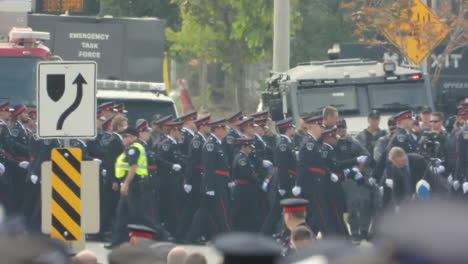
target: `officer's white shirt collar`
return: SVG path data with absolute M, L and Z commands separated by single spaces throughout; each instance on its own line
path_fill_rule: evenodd
M 265 143 L 261 136 L 256 133 L 255 134 L 255 135 L 261 142 L 265 144 Z
M 240 136 L 242 136 L 242 133 L 237 129 L 233 128 L 234 131 Z
M 87 147 L 87 144 L 83 141 L 80 139 L 77 140 L 82 143 L 85 148 Z
M 313 139 L 318 140 L 317 137 L 316 137 L 312 134 L 308 132 L 306 133 L 309 134 Z
M 189 132 L 193 137 L 195 134 L 196 133 L 192 130 L 188 128 L 184 128 L 186 127 L 182 128 L 182 130 Z
M 222 142 L 215 134 L 211 133 L 212 136 L 217 140 L 218 144 L 222 144 Z
M 202 134 L 203 133 L 197 132 L 204 140 L 205 141 L 206 141 L 206 137 Z
M 281 134 L 280 136 L 286 138 L 287 139 L 289 143 L 293 143 L 292 142 L 291 138 L 285 135 Z
M 169 138 L 174 144 L 178 144 L 178 143 L 175 139 L 168 135 L 167 134 L 167 138 Z
M 334 147 L 327 143 L 323 143 L 323 144 L 329 146 L 333 151 Z
M 23 130 L 26 131 L 26 129 L 22 123 L 22 121 L 21 123 L 18 119 L 16 122 L 20 125 Z

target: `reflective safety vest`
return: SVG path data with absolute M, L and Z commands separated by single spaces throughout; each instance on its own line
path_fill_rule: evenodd
M 141 143 L 137 142 L 133 142 L 131 146 L 137 148 L 139 151 L 139 155 L 137 163 L 136 175 L 138 175 L 144 177 L 148 176 L 147 162 L 147 158 L 145 150 Z M 124 160 L 126 152 L 124 152 L 120 154 L 116 160 L 115 167 L 115 177 L 119 179 L 123 178 L 126 176 L 130 166 L 129 166 L 128 162 Z

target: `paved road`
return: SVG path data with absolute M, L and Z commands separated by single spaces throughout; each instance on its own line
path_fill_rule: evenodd
M 184 246 L 188 251 L 189 253 L 198 252 L 206 256 L 208 260 L 208 264 L 219 264 L 222 259 L 218 252 L 214 249 L 210 247 L 204 246 Z M 91 242 L 87 242 L 86 244 L 86 248 L 96 253 L 99 261 L 99 263 L 105 264 L 109 263 L 107 261 L 107 254 L 110 252 L 104 248 L 104 244 L 100 243 Z

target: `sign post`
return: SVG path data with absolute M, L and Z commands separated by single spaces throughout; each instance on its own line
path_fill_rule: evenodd
M 37 93 L 38 121 L 37 136 L 41 139 L 62 139 L 65 143 L 65 148 L 56 148 L 51 151 L 51 162 L 44 162 L 41 169 L 42 183 L 42 231 L 49 234 L 53 238 L 69 242 L 71 247 L 76 251 L 84 249 L 85 232 L 96 233 L 99 229 L 99 205 L 94 202 L 100 198 L 98 188 L 90 187 L 93 185 L 98 186 L 99 167 L 95 161 L 82 162 L 82 150 L 78 148 L 70 148 L 70 139 L 95 138 L 97 131 L 95 119 L 96 113 L 96 86 L 97 66 L 95 62 L 76 62 L 58 61 L 56 62 L 42 62 L 38 64 L 37 77 Z M 87 175 L 86 179 L 81 175 Z

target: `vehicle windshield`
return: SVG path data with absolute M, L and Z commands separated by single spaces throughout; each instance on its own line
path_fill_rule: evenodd
M 320 111 L 323 107 L 331 105 L 337 108 L 340 112 L 344 112 L 357 111 L 358 109 L 356 92 L 356 88 L 353 86 L 343 86 L 341 87 L 313 88 L 311 89 L 302 89 L 298 97 L 299 109 L 301 109 L 301 113 L 304 112 L 313 112 Z
M 147 120 L 147 121 L 151 121 L 158 117 L 156 116 L 163 117 L 169 115 L 176 117 L 175 107 L 172 102 L 155 101 L 147 100 L 131 100 L 113 99 L 111 100 L 117 103 L 123 103 L 128 113 L 127 115 L 130 121 L 134 122 L 138 119 L 143 118 Z M 98 100 L 98 104 L 108 100 Z
M 9 100 L 11 104 L 15 104 L 36 105 L 36 74 L 37 64 L 40 59 L 31 57 L 0 57 L 0 98 Z
M 384 111 L 396 111 L 428 105 L 425 87 L 423 81 L 419 82 L 404 83 L 392 84 L 383 84 L 369 85 L 369 96 L 371 109 L 378 109 Z

